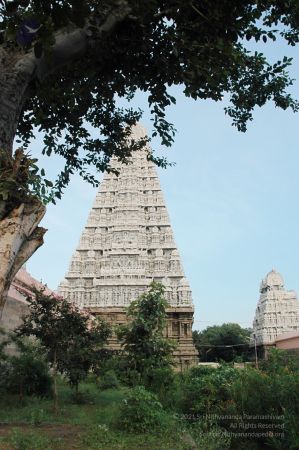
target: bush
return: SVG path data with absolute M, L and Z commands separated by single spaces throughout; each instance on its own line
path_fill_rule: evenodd
M 260 366 L 261 370 L 269 374 L 276 374 L 284 372 L 287 368 L 288 371 L 295 372 L 299 370 L 299 364 L 298 359 L 295 359 L 295 357 L 287 352 L 288 351 L 273 348 L 269 350 L 269 354 L 267 359 L 260 362 Z
M 7 381 L 9 377 L 9 371 L 10 367 L 7 360 L 8 358 L 5 352 L 5 348 L 7 344 L 6 334 L 2 328 L 0 328 L 0 393 L 4 392 L 6 390 L 7 386 Z
M 137 371 L 132 369 L 128 360 L 125 355 L 115 352 L 113 356 L 105 362 L 104 366 L 98 375 L 103 376 L 109 371 L 113 371 L 120 383 L 131 387 L 142 384 L 140 375 Z
M 240 371 L 240 375 L 230 387 L 230 399 L 223 407 L 223 415 L 235 414 L 241 418 L 233 429 L 234 433 L 244 432 L 244 427 L 250 427 L 249 431 L 258 432 L 263 431 L 265 436 L 249 437 L 241 438 L 234 437 L 232 441 L 233 448 L 237 450 L 248 448 L 256 449 L 273 448 L 283 450 L 295 449 L 299 448 L 299 435 L 298 431 L 299 413 L 299 372 L 292 372 L 287 368 L 267 373 L 261 371 L 253 368 L 247 368 Z M 228 431 L 232 431 L 232 423 L 227 421 L 222 424 L 226 427 Z
M 179 410 L 195 420 L 207 415 L 220 413 L 223 405 L 230 397 L 229 388 L 239 375 L 239 371 L 230 366 L 225 365 L 215 369 L 207 369 L 209 370 L 195 369 L 191 370 L 181 378 L 181 384 L 180 388 L 181 392 L 181 397 L 177 405 Z
M 11 370 L 10 364 L 6 361 L 0 361 L 0 392 L 1 394 L 7 391 L 7 387 L 9 378 L 10 378 Z
M 31 342 L 28 340 L 17 340 L 16 342 L 19 348 L 20 352 L 17 356 L 13 356 L 9 358 L 9 375 L 7 387 L 8 392 L 19 393 L 21 397 L 24 395 L 35 395 L 43 397 L 50 396 L 52 393 L 52 381 L 47 363 L 41 354 L 42 349 L 40 347 L 36 342 Z
M 155 394 L 149 392 L 142 386 L 137 386 L 132 389 L 126 399 L 123 400 L 120 410 L 120 416 L 117 422 L 117 426 L 127 431 L 134 432 L 146 432 L 158 427 L 163 421 L 163 411 L 162 406 Z
M 119 382 L 115 373 L 113 370 L 109 370 L 103 375 L 99 383 L 100 390 L 101 389 L 103 390 L 108 389 L 117 389 L 119 386 Z
M 170 395 L 171 391 L 174 387 L 175 379 L 175 375 L 171 367 L 162 367 L 160 368 L 155 368 L 150 371 L 147 375 L 145 382 L 145 387 L 150 391 L 158 395 L 159 400 L 161 401 L 163 405 L 167 403 L 169 395 Z

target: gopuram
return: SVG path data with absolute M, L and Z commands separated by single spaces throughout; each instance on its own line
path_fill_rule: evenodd
M 253 329 L 251 337 L 252 341 L 251 344 L 264 347 L 271 346 L 275 341 L 278 335 L 299 331 L 299 303 L 297 299 L 297 295 L 295 291 L 289 291 L 284 288 L 284 280 L 280 273 L 273 269 L 262 281 L 260 287 L 260 297 L 257 306 L 255 316 L 253 323 Z
M 103 318 L 113 324 L 121 324 L 127 321 L 125 308 L 145 291 L 153 280 L 163 283 L 165 287 L 165 297 L 168 303 L 165 336 L 178 342 L 178 346 L 174 353 L 177 369 L 181 370 L 198 362 L 198 356 L 192 340 L 193 307 L 191 290 L 185 277 L 179 253 L 176 247 L 169 218 L 154 163 L 147 160 L 147 155 L 151 148 L 135 152 L 128 165 L 122 164 L 114 158 L 110 164 L 120 172 L 118 176 L 112 173 L 105 173 L 78 246 L 71 260 L 68 272 L 59 287 L 59 293 L 65 298 L 79 307 Z M 146 132 L 140 124 L 132 128 L 132 136 L 136 139 L 146 136 Z M 115 335 L 110 340 L 109 345 L 116 350 L 120 348 Z

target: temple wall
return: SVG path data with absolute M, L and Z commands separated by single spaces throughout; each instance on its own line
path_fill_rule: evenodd
M 4 333 L 8 333 L 16 329 L 20 325 L 22 321 L 22 317 L 28 313 L 28 304 L 25 300 L 8 297 L 2 315 L 0 322 L 0 327 L 6 332 Z M 15 352 L 15 346 L 11 344 L 6 347 L 6 352 L 11 354 Z M 0 336 L 0 339 L 2 339 L 2 336 Z
M 174 352 L 175 370 L 180 371 L 198 364 L 198 353 L 193 343 L 192 334 L 193 312 L 193 308 L 168 308 L 166 312 L 167 312 L 166 324 L 164 332 L 164 336 L 178 343 L 178 345 Z M 95 316 L 100 317 L 114 327 L 118 325 L 126 324 L 128 322 L 125 308 L 115 307 L 99 308 L 86 308 L 86 310 Z M 114 350 L 120 350 L 121 347 L 114 332 L 108 342 L 109 347 Z

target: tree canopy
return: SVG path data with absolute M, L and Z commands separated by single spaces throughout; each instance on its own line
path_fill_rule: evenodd
M 51 295 L 46 295 L 42 291 L 34 290 L 34 296 L 28 298 L 29 304 L 29 314 L 25 316 L 23 322 L 15 331 L 17 336 L 33 336 L 38 339 L 45 350 L 46 356 L 53 369 L 54 385 L 54 401 L 57 409 L 57 398 L 56 375 L 57 371 L 65 375 L 72 386 L 78 390 L 79 383 L 86 378 L 93 365 L 99 363 L 99 353 L 101 349 L 106 342 L 110 334 L 110 327 L 103 321 L 95 320 L 91 323 L 91 318 L 87 315 L 82 314 L 76 307 L 65 300 Z
M 62 156 L 66 164 L 53 186 L 52 196 L 46 195 L 46 187 L 52 188 L 50 181 L 42 188 L 34 184 L 36 192 L 47 201 L 60 196 L 72 173 L 77 172 L 85 179 L 95 184 L 98 180 L 90 170 L 91 166 L 101 171 L 108 169 L 111 156 L 115 155 L 123 161 L 145 142 L 136 143 L 128 139 L 130 126 L 140 118 L 141 110 L 117 108 L 117 98 L 122 97 L 130 100 L 138 90 L 148 92 L 148 100 L 153 122 L 154 134 L 159 134 L 163 145 L 170 146 L 173 140 L 174 128 L 166 119 L 165 108 L 176 100 L 168 93 L 171 86 L 182 85 L 186 96 L 196 99 L 222 100 L 224 95 L 229 95 L 230 103 L 226 110 L 239 130 L 244 131 L 255 106 L 261 106 L 272 99 L 277 107 L 297 109 L 298 105 L 286 91 L 291 82 L 286 69 L 292 61 L 288 58 L 270 64 L 262 53 L 246 50 L 247 41 L 275 41 L 277 36 L 281 36 L 291 45 L 296 45 L 299 35 L 299 6 L 297 0 L 203 0 L 158 0 L 144 2 L 133 0 L 86 1 L 80 0 L 61 1 L 57 0 L 0 0 L 0 71 L 1 100 L 0 147 L 10 151 L 15 130 L 20 141 L 27 148 L 37 129 L 44 133 L 43 153 L 49 156 L 54 153 Z M 15 101 L 14 109 L 5 98 L 9 92 Z M 148 155 L 161 165 L 165 165 L 165 160 Z M 44 170 L 39 170 L 40 177 L 44 177 Z
M 233 361 L 236 357 L 248 359 L 249 353 L 249 345 L 250 329 L 242 328 L 239 324 L 233 323 L 225 323 L 219 326 L 218 325 L 210 326 L 201 331 L 193 331 L 193 338 L 195 346 L 198 350 L 201 361 L 218 361 L 223 360 L 228 362 Z

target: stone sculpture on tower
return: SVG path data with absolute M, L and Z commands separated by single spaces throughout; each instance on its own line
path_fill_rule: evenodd
M 147 159 L 150 148 L 134 152 L 128 165 L 121 164 L 116 158 L 110 163 L 120 174 L 105 173 L 78 246 L 71 260 L 69 270 L 59 288 L 60 294 L 78 306 L 114 324 L 126 323 L 125 307 L 147 290 L 152 280 L 160 282 L 165 286 L 165 297 L 169 305 L 167 312 L 167 325 L 164 334 L 169 338 L 174 339 L 179 343 L 175 353 L 175 358 L 179 368 L 187 367 L 197 362 L 197 353 L 192 340 L 193 307 L 191 290 L 185 277 L 178 250 L 177 250 L 155 165 Z M 146 130 L 139 124 L 132 128 L 132 135 L 136 140 L 146 136 Z M 120 348 L 114 335 L 110 341 L 112 348 Z

